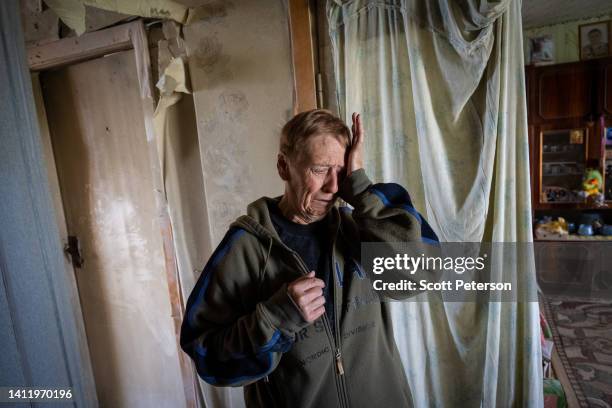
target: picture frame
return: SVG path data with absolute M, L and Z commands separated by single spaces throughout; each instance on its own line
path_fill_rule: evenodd
M 579 50 L 580 60 L 586 60 L 606 57 L 612 55 L 612 45 L 610 39 L 611 35 L 610 32 L 611 25 L 609 20 L 602 21 L 579 25 Z
M 544 35 L 536 37 L 529 38 L 530 44 L 530 63 L 534 65 L 539 65 L 550 64 L 554 63 L 554 43 L 553 39 L 551 35 Z

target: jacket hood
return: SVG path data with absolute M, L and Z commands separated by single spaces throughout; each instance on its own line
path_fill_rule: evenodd
M 284 247 L 286 246 L 281 240 L 272 222 L 268 204 L 271 203 L 278 204 L 282 196 L 273 198 L 267 197 L 262 197 L 248 205 L 247 210 L 247 214 L 239 217 L 231 224 L 231 228 L 241 228 L 267 242 L 274 242 Z M 332 231 L 339 222 L 339 210 L 334 206 L 328 215 L 332 217 Z
M 274 198 L 262 197 L 248 205 L 247 210 L 247 214 L 239 217 L 231 224 L 230 228 L 241 228 L 264 240 L 269 241 L 270 239 L 280 242 L 280 238 L 277 233 L 273 225 L 268 208 L 268 203 L 279 203 L 281 196 Z

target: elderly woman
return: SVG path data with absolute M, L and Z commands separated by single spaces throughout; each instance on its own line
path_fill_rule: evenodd
M 189 298 L 181 334 L 181 347 L 193 360 L 202 379 L 216 386 L 244 386 L 247 407 L 407 407 L 412 405 L 411 394 L 394 340 L 388 304 L 380 302 L 359 262 L 361 242 L 436 242 L 437 238 L 426 222 L 412 206 L 408 193 L 398 184 L 371 184 L 363 168 L 363 126 L 359 114 L 353 114 L 352 134 L 342 120 L 325 110 L 313 110 L 296 115 L 282 129 L 277 165 L 279 175 L 285 183 L 285 193 L 279 198 L 262 197 L 248 206 L 247 214 L 237 219 L 211 257 Z M 335 203 L 339 197 L 352 206 L 339 208 Z

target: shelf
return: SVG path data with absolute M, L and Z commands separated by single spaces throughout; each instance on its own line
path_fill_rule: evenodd
M 552 237 L 544 238 L 534 238 L 534 242 L 612 242 L 612 236 L 602 236 L 600 235 L 590 236 L 568 235 L 568 236 L 556 238 Z
M 562 152 L 542 152 L 543 157 L 552 156 L 571 156 L 568 158 L 573 158 L 572 156 L 582 155 L 580 154 L 584 152 L 570 151 L 566 151 Z M 579 160 L 573 160 L 572 163 L 577 161 Z M 583 156 L 579 157 L 582 158 L 582 157 Z
M 612 210 L 612 201 L 606 201 L 607 206 L 603 207 L 597 207 L 587 204 L 583 202 L 548 202 L 536 203 L 531 209 L 541 211 L 552 210 L 575 210 L 584 211 L 591 210 L 604 211 L 608 211 Z

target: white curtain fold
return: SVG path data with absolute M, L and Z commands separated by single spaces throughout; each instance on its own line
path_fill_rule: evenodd
M 366 133 L 366 169 L 375 181 L 398 182 L 408 188 L 416 208 L 424 213 L 443 242 L 531 242 L 531 219 L 527 132 L 520 1 L 508 0 L 497 2 L 435 0 L 354 0 L 329 2 L 327 7 L 340 113 L 348 122 L 353 111 L 362 112 Z M 444 303 L 424 302 L 394 303 L 395 333 L 417 407 L 440 406 L 539 406 L 543 404 L 538 304 L 534 302 L 498 303 Z M 512 277 L 523 289 L 535 288 L 534 260 L 529 253 L 517 262 L 504 258 L 504 275 Z

